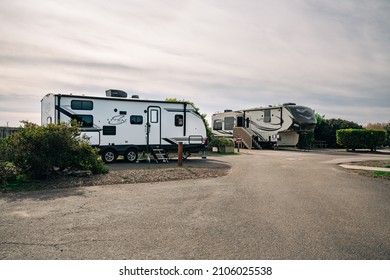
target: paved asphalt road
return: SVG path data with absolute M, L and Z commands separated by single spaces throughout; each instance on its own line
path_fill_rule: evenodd
M 379 179 L 363 177 L 340 167 L 336 163 L 366 159 L 369 155 L 333 154 L 306 152 L 264 151 L 245 151 L 245 155 L 227 156 L 209 159 L 231 163 L 232 168 L 228 176 L 219 178 L 140 184 L 90 187 L 15 194 L 0 194 L 0 259 L 390 259 L 390 182 Z M 199 160 L 193 160 L 193 164 L 201 164 Z

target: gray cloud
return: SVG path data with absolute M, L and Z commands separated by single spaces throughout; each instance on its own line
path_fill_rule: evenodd
M 102 95 L 107 88 L 121 88 L 130 92 L 138 92 L 142 97 L 163 99 L 170 97 L 192 100 L 209 115 L 227 108 L 234 109 L 287 102 L 291 101 L 312 107 L 318 112 L 333 117 L 340 116 L 363 124 L 375 121 L 390 121 L 385 108 L 389 106 L 390 40 L 390 3 L 386 1 L 328 1 L 324 2 L 305 0 L 283 1 L 183 1 L 179 0 L 153 1 L 91 1 L 63 1 L 43 0 L 38 2 L 17 0 L 0 3 L 0 95 L 1 109 L 3 113 L 15 103 L 9 96 L 16 93 L 30 98 L 32 111 L 24 111 L 36 118 L 40 113 L 39 100 L 46 92 L 69 92 Z M 0 115 L 0 126 L 3 119 L 16 121 L 27 118 L 22 114 Z

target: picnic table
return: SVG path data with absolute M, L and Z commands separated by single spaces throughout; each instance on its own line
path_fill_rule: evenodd
M 327 148 L 327 144 L 326 141 L 324 141 L 316 140 L 312 142 L 312 147 L 315 148 L 323 149 Z

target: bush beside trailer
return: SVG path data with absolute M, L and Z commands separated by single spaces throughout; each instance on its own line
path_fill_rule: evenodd
M 106 90 L 106 97 L 102 97 L 67 94 L 47 94 L 41 101 L 41 125 L 47 125 L 52 123 L 69 122 L 74 119 L 81 123 L 81 136 L 88 138 L 91 145 L 99 148 L 103 160 L 108 163 L 114 162 L 120 154 L 129 162 L 135 162 L 141 153 L 146 152 L 153 154 L 157 150 L 165 152 L 177 151 L 179 142 L 183 142 L 183 150 L 188 153 L 204 151 L 207 140 L 206 127 L 201 117 L 191 104 L 184 102 L 178 102 L 147 100 L 140 99 L 136 95 L 129 99 L 124 91 L 117 90 Z

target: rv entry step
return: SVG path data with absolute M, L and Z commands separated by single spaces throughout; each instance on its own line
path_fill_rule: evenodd
M 162 149 L 156 148 L 152 148 L 152 154 L 154 158 L 157 163 L 161 162 L 168 163 L 168 158 L 166 152 Z

